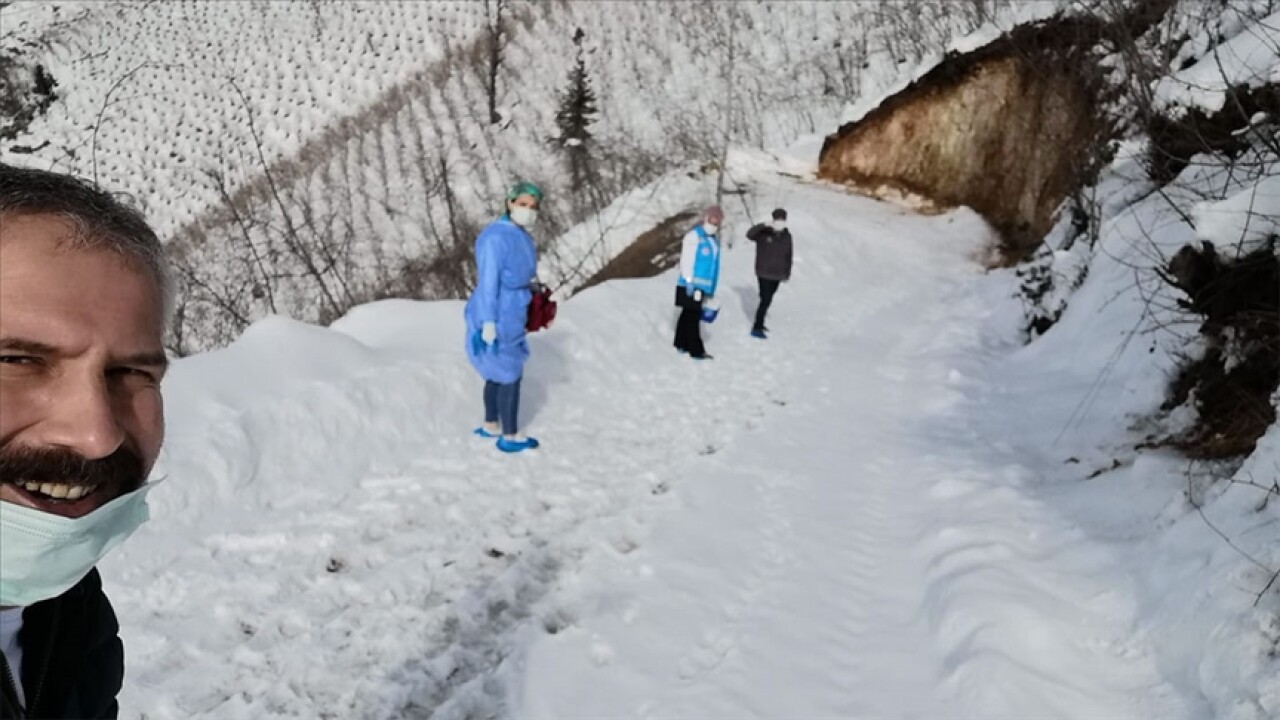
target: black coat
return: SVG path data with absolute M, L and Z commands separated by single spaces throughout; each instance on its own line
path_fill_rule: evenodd
M 117 697 L 123 682 L 123 650 L 117 618 L 102 589 L 100 576 L 95 568 L 75 586 L 59 597 L 32 605 L 24 610 L 19 639 L 23 652 L 21 680 L 28 705 L 25 714 L 16 701 L 6 679 L 7 663 L 0 653 L 0 718 L 5 720 L 28 719 L 115 719 L 118 714 Z
M 792 238 L 788 229 L 779 231 L 767 224 L 758 224 L 747 230 L 747 238 L 756 243 L 756 253 L 755 270 L 758 277 L 769 280 L 785 281 L 790 279 L 792 267 Z

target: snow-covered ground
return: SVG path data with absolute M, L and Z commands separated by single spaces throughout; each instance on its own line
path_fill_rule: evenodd
M 746 336 L 755 293 L 749 242 L 726 252 L 722 318 L 707 329 L 713 362 L 694 363 L 671 350 L 671 277 L 605 283 L 563 304 L 555 328 L 534 337 L 524 399 L 527 429 L 545 443 L 538 452 L 508 458 L 468 433 L 478 419 L 480 383 L 463 360 L 461 304 L 390 301 L 363 306 L 327 329 L 269 317 L 224 350 L 180 360 L 166 384 L 170 429 L 151 523 L 104 564 L 106 584 L 120 614 L 128 656 L 124 718 L 675 717 L 1269 718 L 1280 714 L 1275 593 L 1253 606 L 1266 574 L 1227 546 L 1185 501 L 1185 464 L 1170 454 L 1132 454 L 1132 422 L 1159 406 L 1165 378 L 1150 369 L 1148 346 L 1174 338 L 1129 333 L 1143 316 L 1123 250 L 1124 221 L 1057 327 L 1024 348 L 1014 274 L 979 269 L 990 231 L 968 210 L 930 217 L 785 175 L 767 156 L 738 154 L 734 178 L 753 184 L 755 219 L 726 204 L 736 233 L 777 205 L 787 206 L 797 243 L 796 273 L 777 298 L 766 343 Z M 1200 492 L 1205 512 L 1245 553 L 1274 568 L 1276 508 L 1251 486 L 1216 484 Z M 1242 471 L 1266 475 L 1280 459 L 1280 433 L 1274 428 Z

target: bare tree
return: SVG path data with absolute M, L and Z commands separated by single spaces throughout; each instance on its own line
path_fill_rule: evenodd
M 341 303 L 330 287 L 325 268 L 317 256 L 316 244 L 306 242 L 300 234 L 292 216 L 291 208 L 286 202 L 265 155 L 264 145 L 256 125 L 253 111 L 248 99 L 235 81 L 230 79 L 226 83 L 239 98 L 245 110 L 249 129 L 268 190 L 284 228 L 284 237 L 287 248 L 304 267 L 322 298 L 328 313 L 336 317 L 348 306 Z M 327 267 L 333 267 L 331 261 Z
M 486 61 L 486 96 L 488 104 L 489 123 L 494 126 L 502 122 L 502 118 L 497 109 L 498 99 L 498 80 L 501 72 L 506 46 L 509 39 L 507 29 L 507 17 L 509 13 L 509 0 L 484 0 L 485 25 L 484 46 Z

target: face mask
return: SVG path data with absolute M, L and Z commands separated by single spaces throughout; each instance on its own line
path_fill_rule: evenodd
M 780 220 L 776 220 L 772 223 L 774 229 L 778 231 L 782 231 L 786 229 L 787 225 L 786 221 Z
M 714 235 L 717 234 L 719 227 L 718 225 L 709 222 L 703 224 L 703 228 L 706 233 L 710 235 Z
M 509 215 L 512 221 L 516 224 L 526 228 L 529 227 L 536 222 L 538 213 L 537 209 L 520 206 L 510 208 Z
M 110 551 L 127 538 L 150 517 L 145 497 L 156 483 L 149 483 L 136 490 L 116 499 L 80 518 L 68 518 L 6 502 L 0 502 L 0 600 L 0 606 L 27 606 L 59 596 L 79 582 Z

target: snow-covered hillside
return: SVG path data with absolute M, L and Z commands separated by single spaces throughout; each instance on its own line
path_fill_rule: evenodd
M 233 189 L 261 172 L 247 117 L 256 118 L 268 162 L 295 155 L 339 119 L 355 114 L 441 56 L 442 37 L 464 40 L 483 26 L 483 7 L 467 2 L 400 3 L 154 2 L 48 3 L 20 1 L 0 11 L 5 43 L 35 42 L 38 58 L 58 82 L 59 99 L 22 139 L 23 146 L 51 145 L 30 157 L 0 150 L 0 159 L 75 172 L 132 194 L 166 237 L 219 200 L 205 173 L 224 172 Z
M 911 3 L 554 3 L 458 2 L 302 3 L 106 2 L 83 6 L 18 1 L 0 11 L 5 38 L 37 41 L 28 59 L 43 63 L 59 83 L 60 99 L 16 141 L 0 148 L 2 161 L 72 170 L 136 195 L 174 246 L 182 293 L 174 349 L 185 352 L 227 344 L 252 320 L 274 312 L 312 321 L 332 319 L 354 303 L 387 296 L 457 296 L 453 281 L 473 232 L 495 212 L 495 199 L 514 177 L 532 177 L 549 189 L 544 243 L 620 195 L 648 185 L 675 168 L 717 161 L 726 141 L 773 147 L 831 127 L 847 100 L 882 89 L 957 34 L 1024 15 L 1007 1 L 912 8 Z M 599 176 L 590 198 L 573 196 L 549 140 L 556 135 L 555 112 L 576 52 L 573 38 L 579 32 L 599 111 L 592 129 Z M 502 6 L 501 62 L 494 67 L 496 124 L 489 118 L 490 35 Z M 43 148 L 33 154 L 13 153 L 13 146 Z

